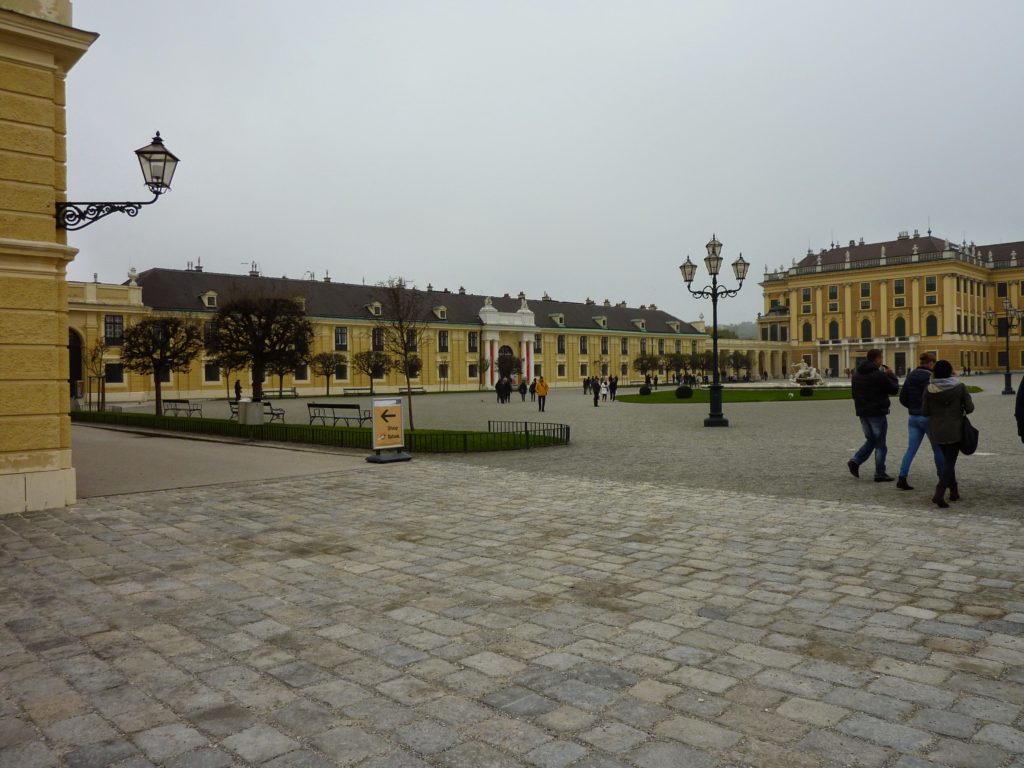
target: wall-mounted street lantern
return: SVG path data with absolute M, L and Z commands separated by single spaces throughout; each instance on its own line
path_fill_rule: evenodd
M 737 295 L 747 274 L 749 264 L 741 256 L 731 265 L 739 285 L 736 289 L 729 289 L 718 285 L 717 278 L 723 262 L 721 255 L 722 245 L 713 234 L 712 240 L 706 244 L 707 256 L 704 260 L 707 270 L 712 280 L 712 285 L 696 291 L 691 288 L 691 284 L 695 277 L 697 267 L 688 256 L 680 268 L 687 289 L 696 298 L 711 298 L 713 308 L 712 329 L 713 351 L 713 379 L 710 391 L 710 415 L 704 422 L 705 427 L 728 427 L 728 421 L 724 416 L 722 409 L 722 387 L 720 381 L 720 364 L 718 348 L 718 335 L 717 304 L 719 298 L 732 297 Z
M 158 131 L 150 144 L 135 151 L 139 161 L 146 185 L 155 196 L 151 201 L 143 202 L 56 202 L 57 228 L 68 230 L 79 230 L 100 219 L 114 212 L 122 212 L 131 217 L 137 216 L 141 206 L 153 204 L 164 192 L 168 191 L 179 159 L 165 147 Z

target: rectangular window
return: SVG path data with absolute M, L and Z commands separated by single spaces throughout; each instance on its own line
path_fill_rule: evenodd
M 588 351 L 588 337 L 584 336 L 580 336 L 579 341 L 579 350 L 581 354 L 586 354 Z
M 933 294 L 931 295 L 926 295 L 925 300 L 926 305 L 937 305 L 937 295 Z
M 801 297 L 802 302 L 811 302 L 811 290 L 808 286 L 802 289 L 801 295 L 802 293 L 802 299 Z
M 898 278 L 894 280 L 894 295 L 903 295 L 905 292 L 905 280 L 902 278 Z
M 658 339 L 658 354 L 660 355 L 664 355 L 664 348 L 665 350 L 664 343 L 664 339 Z
M 867 310 L 871 308 L 871 303 L 870 299 L 862 299 L 860 303 L 860 308 L 863 310 Z
M 535 378 L 542 376 L 542 363 L 535 363 L 533 369 L 533 374 Z
M 534 334 L 533 348 L 534 354 L 542 354 L 542 338 L 541 334 Z
M 208 362 L 204 364 L 204 381 L 210 383 L 215 383 L 220 381 L 220 370 L 217 364 Z
M 348 351 L 348 331 L 347 327 L 335 327 L 334 332 L 334 345 L 335 351 Z
M 449 332 L 446 330 L 440 330 L 438 333 L 438 352 L 449 352 Z
M 469 352 L 478 352 L 478 332 L 470 331 L 468 334 L 468 339 L 467 344 Z
M 838 285 L 829 285 L 828 288 L 828 299 L 831 301 L 838 301 Z
M 580 377 L 588 377 L 588 363 L 581 363 L 579 367 L 580 371 Z
M 406 345 L 409 352 L 418 352 L 418 332 L 414 329 L 406 331 Z
M 169 368 L 165 367 L 160 370 L 159 375 L 159 379 L 161 383 L 170 383 L 171 379 L 171 371 Z
M 446 381 L 448 378 L 448 373 L 449 367 L 447 362 L 442 362 L 438 364 L 438 378 L 443 381 Z
M 999 298 L 1004 298 L 1008 295 L 1007 291 L 1008 285 L 1006 282 L 1001 282 L 996 284 L 996 296 Z
M 680 355 L 682 347 L 681 340 L 677 339 L 676 341 L 675 339 L 675 353 Z
M 558 363 L 557 368 L 557 376 L 560 378 L 565 378 L 566 372 L 566 367 L 565 363 Z
M 937 280 L 936 276 L 932 275 L 926 277 L 926 292 L 935 292 L 937 288 Z
M 601 355 L 608 355 L 609 349 L 608 338 L 602 336 L 600 343 Z
M 204 340 L 208 345 L 214 343 L 216 336 L 216 327 L 217 329 L 216 321 L 205 321 L 203 325 L 203 330 Z
M 624 362 L 620 364 L 620 376 L 628 376 L 629 367 L 628 369 L 628 363 Z
M 294 371 L 294 379 L 297 381 L 308 381 L 309 376 L 308 373 L 308 366 L 305 364 L 296 367 Z
M 803 304 L 802 307 L 802 314 L 811 314 L 812 312 L 812 305 L 810 304 Z
M 781 305 L 778 299 L 774 298 L 770 300 L 770 308 L 775 308 Z
M 561 355 L 565 353 L 565 335 L 557 335 L 557 353 Z M 564 376 L 564 372 L 560 375 Z
M 343 381 L 348 380 L 348 364 L 343 363 L 336 365 L 334 373 L 334 379 Z
M 479 371 L 477 363 L 468 363 L 467 373 L 469 380 L 477 380 L 479 377 Z
M 905 306 L 905 297 L 899 296 L 894 298 L 894 306 L 897 308 L 901 308 Z
M 833 313 L 837 313 L 839 310 L 839 306 L 838 302 L 830 302 L 828 305 L 828 312 Z
M 624 356 L 628 354 L 628 338 L 623 336 L 620 340 L 620 354 Z
M 105 379 L 105 383 L 124 383 L 124 368 L 122 364 L 118 363 L 108 363 L 104 365 Z
M 105 315 L 104 320 L 104 337 L 105 343 L 109 346 L 120 346 L 123 340 L 124 324 L 124 319 L 122 315 Z
M 870 298 L 871 294 L 871 286 L 870 282 L 861 282 L 860 287 L 860 294 L 862 298 Z
M 769 330 L 767 326 L 763 326 L 761 329 L 761 337 L 763 341 L 769 341 Z
M 640 355 L 647 355 L 647 338 L 640 338 Z
M 384 352 L 384 332 L 382 328 L 373 328 L 371 335 L 371 343 L 372 351 L 379 352 Z

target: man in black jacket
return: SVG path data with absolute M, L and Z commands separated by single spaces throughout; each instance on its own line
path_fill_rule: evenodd
M 931 381 L 932 371 L 936 361 L 935 355 L 929 352 L 923 352 L 919 358 L 919 366 L 907 376 L 900 391 L 899 400 L 908 410 L 908 446 L 901 463 L 897 485 L 901 490 L 913 490 L 907 481 L 911 464 L 928 430 L 929 417 L 921 415 L 922 400 L 925 389 Z M 943 463 L 942 451 L 938 444 L 931 443 L 937 474 L 941 479 Z
M 887 428 L 887 417 L 890 407 L 889 395 L 896 394 L 899 389 L 898 378 L 884 365 L 881 349 L 868 350 L 866 359 L 858 365 L 852 377 L 852 391 L 856 414 L 860 419 L 866 441 L 847 464 L 849 470 L 855 477 L 859 477 L 859 468 L 874 451 L 875 457 L 874 482 L 887 482 L 895 479 L 887 474 L 885 465 L 887 452 L 886 440 Z

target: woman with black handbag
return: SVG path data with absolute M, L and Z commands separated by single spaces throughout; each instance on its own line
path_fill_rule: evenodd
M 961 498 L 955 473 L 956 461 L 961 449 L 964 416 L 974 411 L 974 405 L 966 386 L 953 375 L 953 368 L 949 361 L 939 360 L 934 366 L 931 382 L 926 389 L 922 402 L 922 415 L 929 417 L 928 433 L 930 440 L 941 448 L 943 456 L 943 471 L 932 499 L 940 508 L 949 508 L 944 498 L 946 490 L 950 491 L 950 500 L 957 501 Z

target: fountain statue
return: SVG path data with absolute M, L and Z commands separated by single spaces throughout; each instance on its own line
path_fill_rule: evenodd
M 809 386 L 822 385 L 825 383 L 823 378 L 817 369 L 811 366 L 805 361 L 802 360 L 790 366 L 795 369 L 789 379 L 792 384 L 799 386 Z

